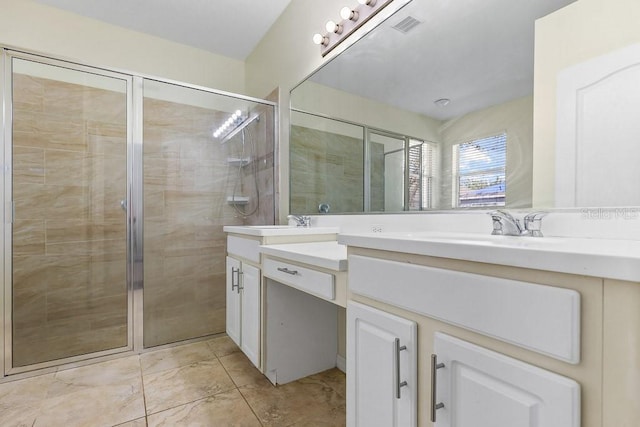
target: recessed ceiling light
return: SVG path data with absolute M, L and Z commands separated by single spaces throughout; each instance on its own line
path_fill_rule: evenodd
M 448 105 L 451 101 L 450 99 L 446 98 L 442 98 L 434 101 L 434 105 L 435 104 L 440 107 L 444 107 Z

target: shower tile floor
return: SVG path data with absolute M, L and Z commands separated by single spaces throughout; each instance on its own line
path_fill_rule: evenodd
M 13 426 L 91 426 L 121 426 L 132 427 L 155 426 L 345 426 L 345 375 L 335 368 L 276 388 L 258 371 L 230 339 L 225 336 L 205 341 L 60 371 L 31 378 L 0 384 L 0 425 L 4 427 Z

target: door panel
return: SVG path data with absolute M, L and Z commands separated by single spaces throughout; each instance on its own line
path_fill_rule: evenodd
M 247 264 L 242 264 L 242 277 L 241 282 L 243 288 L 241 292 L 242 298 L 242 319 L 241 323 L 242 335 L 242 343 L 241 347 L 243 351 L 256 367 L 260 367 L 260 320 L 261 316 L 260 309 L 260 269 Z
M 441 333 L 436 333 L 434 348 L 439 360 L 445 366 L 437 370 L 437 388 L 436 399 L 445 406 L 437 411 L 437 427 L 493 427 L 498 426 L 521 427 L 580 427 L 580 386 L 572 380 L 503 355 Z
M 352 427 L 359 426 L 415 426 L 417 421 L 417 394 L 416 323 L 361 304 L 349 302 L 347 308 L 347 425 Z M 398 389 L 398 385 L 403 382 L 407 383 Z
M 128 81 L 126 76 L 104 75 L 93 69 L 72 69 L 61 63 L 46 64 L 13 57 L 12 62 L 12 198 L 15 209 L 12 228 L 12 368 L 127 347 L 129 343 L 129 295 L 127 281 L 127 216 L 119 202 L 127 199 L 128 105 Z

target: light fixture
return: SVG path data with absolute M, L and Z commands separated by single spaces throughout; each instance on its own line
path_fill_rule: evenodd
M 218 138 L 222 138 L 232 132 L 226 132 L 233 127 L 235 129 L 246 120 L 247 116 L 240 110 L 236 110 L 217 130 L 213 132 L 213 137 L 217 139 Z
M 316 45 L 327 46 L 329 42 L 329 38 L 318 33 L 316 33 L 313 37 L 313 41 Z
M 440 107 L 444 107 L 448 105 L 451 101 L 450 99 L 446 98 L 442 98 L 434 101 L 434 105 L 435 104 Z
M 358 0 L 359 4 L 356 8 L 345 6 L 340 11 L 341 22 L 328 21 L 325 26 L 326 34 L 315 34 L 312 39 L 315 44 L 320 45 L 321 56 L 325 56 L 344 40 L 348 36 L 359 28 L 394 0 Z
M 345 20 L 357 21 L 359 17 L 359 15 L 358 11 L 354 10 L 349 7 L 346 6 L 341 9 L 340 14 L 340 15 L 344 21 Z
M 331 20 L 326 23 L 325 29 L 326 27 L 327 32 L 332 33 L 341 34 L 343 30 L 343 25 L 342 25 Z

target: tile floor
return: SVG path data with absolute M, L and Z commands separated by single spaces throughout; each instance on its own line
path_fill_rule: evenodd
M 335 368 L 276 388 L 256 369 L 228 337 L 218 337 L 210 340 L 142 354 L 12 382 L 0 384 L 0 426 L 65 426 L 121 426 L 126 427 L 161 426 L 345 426 L 345 375 Z

